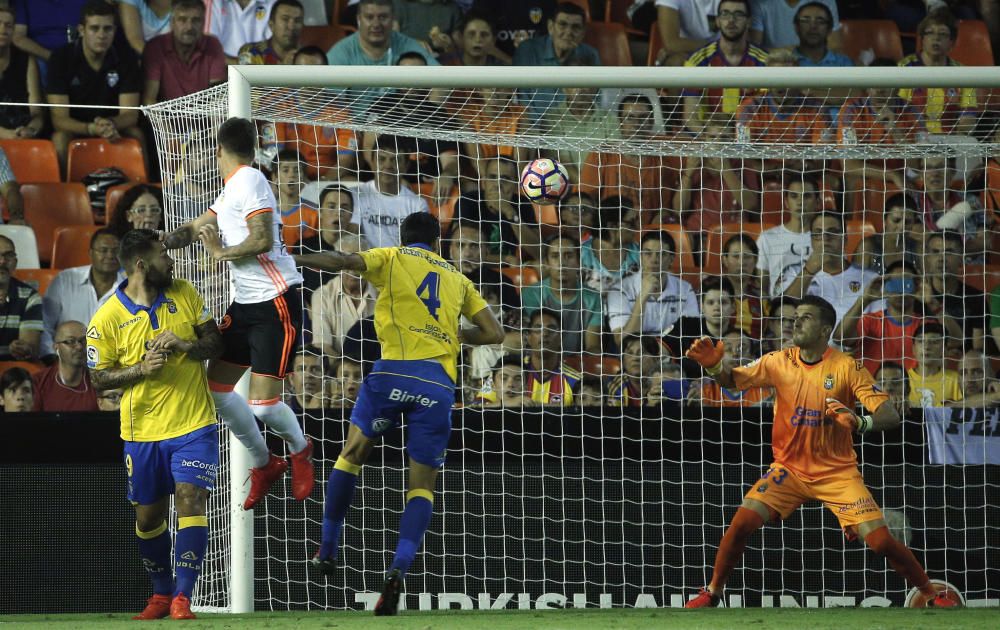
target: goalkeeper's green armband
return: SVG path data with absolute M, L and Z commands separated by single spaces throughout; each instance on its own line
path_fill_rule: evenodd
M 870 430 L 873 426 L 873 419 L 871 415 L 859 415 L 858 418 L 858 425 L 856 429 L 856 433 L 862 434 Z
M 716 377 L 721 373 L 723 369 L 723 365 L 722 360 L 714 366 L 710 367 L 704 367 L 705 372 L 712 377 Z

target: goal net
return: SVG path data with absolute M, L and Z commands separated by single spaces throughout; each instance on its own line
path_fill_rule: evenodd
M 230 114 L 253 118 L 259 134 L 258 164 L 272 178 L 290 251 L 354 250 L 398 243 L 398 223 L 408 212 L 432 211 L 443 224 L 442 254 L 476 283 L 506 327 L 504 345 L 463 350 L 451 448 L 436 493 L 434 519 L 406 582 L 406 608 L 678 607 L 710 579 L 717 544 L 745 493 L 769 470 L 774 391 L 766 387 L 740 392 L 714 386 L 683 353 L 702 333 L 725 343 L 726 361 L 741 365 L 792 344 L 796 298 L 818 294 L 833 305 L 838 323 L 830 344 L 854 355 L 903 415 L 901 428 L 856 439 L 860 469 L 893 534 L 911 547 L 932 578 L 948 581 L 972 606 L 1000 603 L 998 537 L 1000 430 L 991 303 L 1000 263 L 996 226 L 1000 136 L 994 73 L 973 70 L 851 69 L 815 73 L 793 68 L 683 70 L 668 78 L 658 69 L 606 68 L 517 69 L 231 67 L 230 84 L 149 108 L 162 170 L 168 229 L 201 213 L 221 190 L 213 134 Z M 210 551 L 196 597 L 199 606 L 224 610 L 371 608 L 393 551 L 405 492 L 405 430 L 387 437 L 364 468 L 343 532 L 337 576 L 313 575 L 308 562 L 319 547 L 324 493 L 361 379 L 379 352 L 372 319 L 375 290 L 356 276 L 308 272 L 304 292 L 304 332 L 286 394 L 316 445 L 317 489 L 301 504 L 280 483 L 250 517 L 237 508 L 248 489 L 239 447 L 223 442 L 223 462 L 232 483 L 212 496 Z M 727 606 L 903 605 L 910 586 L 862 544 L 845 540 L 834 511 L 813 502 L 755 534 L 727 586 Z M 523 167 L 540 157 L 557 159 L 569 171 L 572 189 L 559 205 L 533 205 L 518 185 Z M 197 247 L 178 253 L 180 274 L 196 281 L 219 318 L 229 302 L 228 275 Z M 780 421 L 801 432 L 816 428 L 816 409 Z

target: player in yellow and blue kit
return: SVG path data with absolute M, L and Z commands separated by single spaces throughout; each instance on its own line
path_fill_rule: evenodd
M 87 331 L 87 363 L 95 389 L 101 390 L 122 388 L 121 430 L 128 481 L 128 497 L 135 507 L 139 551 L 153 584 L 153 595 L 136 619 L 156 619 L 170 616 L 177 619 L 191 619 L 190 600 L 207 547 L 207 498 L 215 484 L 219 458 L 216 412 L 209 390 L 203 361 L 220 355 L 224 346 L 217 325 L 195 288 L 187 281 L 173 278 L 173 263 L 156 231 L 132 230 L 123 237 L 118 255 L 127 277 L 112 297 L 96 311 Z M 167 524 L 169 497 L 173 493 L 178 517 L 178 527 L 174 549 L 175 582 L 171 565 L 171 542 Z
M 347 440 L 330 476 L 326 495 L 321 548 L 312 562 L 328 575 L 333 571 L 342 525 L 353 496 L 358 475 L 377 439 L 406 419 L 408 428 L 409 486 L 406 506 L 401 518 L 399 542 L 380 597 L 375 606 L 375 615 L 396 615 L 403 580 L 431 520 L 433 493 L 438 469 L 443 465 L 451 427 L 451 409 L 454 403 L 457 374 L 456 361 L 462 342 L 475 345 L 498 344 L 504 340 L 504 330 L 470 280 L 439 255 L 440 226 L 434 215 L 418 212 L 405 218 L 400 227 L 400 247 L 377 248 L 350 255 L 336 252 L 295 256 L 298 264 L 330 272 L 346 269 L 356 271 L 380 290 L 375 307 L 375 326 L 383 354 L 363 383 L 352 415 Z M 476 328 L 459 330 L 460 316 L 468 318 Z

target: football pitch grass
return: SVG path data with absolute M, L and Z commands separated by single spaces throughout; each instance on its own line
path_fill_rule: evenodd
M 180 627 L 186 629 L 222 629 L 265 628 L 269 630 L 347 629 L 352 630 L 648 630 L 762 630 L 769 629 L 792 630 L 915 630 L 921 628 L 943 630 L 997 627 L 1000 615 L 997 608 L 985 608 L 950 610 L 919 610 L 898 608 L 754 609 L 687 610 L 673 609 L 554 610 L 538 611 L 407 611 L 395 618 L 376 618 L 369 612 L 338 611 L 328 612 L 266 612 L 242 615 L 200 614 L 198 620 L 179 622 L 167 619 L 152 627 Z M 22 615 L 0 616 L 0 629 L 41 628 L 60 630 L 146 627 L 145 623 L 130 620 L 131 614 L 67 614 L 63 615 Z

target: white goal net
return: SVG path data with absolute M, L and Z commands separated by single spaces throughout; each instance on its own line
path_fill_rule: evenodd
M 795 299 L 816 294 L 833 304 L 839 321 L 831 344 L 855 355 L 903 414 L 902 427 L 856 440 L 861 470 L 894 535 L 909 544 L 932 578 L 947 580 L 974 606 L 1000 603 L 999 382 L 996 378 L 1000 258 L 996 210 L 1000 197 L 1000 110 L 990 88 L 997 78 L 964 68 L 946 78 L 885 68 L 806 74 L 798 69 L 717 69 L 719 74 L 612 68 L 504 69 L 349 69 L 231 68 L 231 84 L 149 108 L 161 163 L 169 229 L 205 210 L 222 187 L 214 157 L 216 128 L 232 113 L 252 117 L 259 131 L 258 165 L 270 174 L 284 221 L 287 248 L 307 252 L 397 244 L 399 218 L 414 211 L 431 211 L 442 221 L 444 256 L 475 281 L 506 326 L 504 345 L 463 351 L 453 438 L 435 501 L 435 516 L 406 583 L 405 606 L 412 609 L 679 606 L 709 580 L 719 539 L 745 494 L 771 463 L 772 390 L 730 391 L 714 385 L 682 353 L 702 333 L 725 342 L 727 361 L 742 364 L 790 344 Z M 226 610 L 356 608 L 372 606 L 395 544 L 405 491 L 403 433 L 389 436 L 364 468 L 344 529 L 335 578 L 309 573 L 309 560 L 319 547 L 326 481 L 338 454 L 361 375 L 379 354 L 372 324 L 374 290 L 350 275 L 306 273 L 303 338 L 286 394 L 317 447 L 317 489 L 301 504 L 279 483 L 250 519 L 236 509 L 246 491 L 242 469 L 212 499 L 210 552 L 197 594 L 198 605 Z M 813 503 L 755 535 L 726 587 L 730 606 L 902 605 L 909 586 L 863 544 L 846 541 L 832 512 Z M 573 189 L 559 205 L 532 205 L 517 185 L 523 166 L 540 156 L 559 160 L 568 169 Z M 229 298 L 226 270 L 208 261 L 199 247 L 178 253 L 180 275 L 194 279 L 220 318 Z

